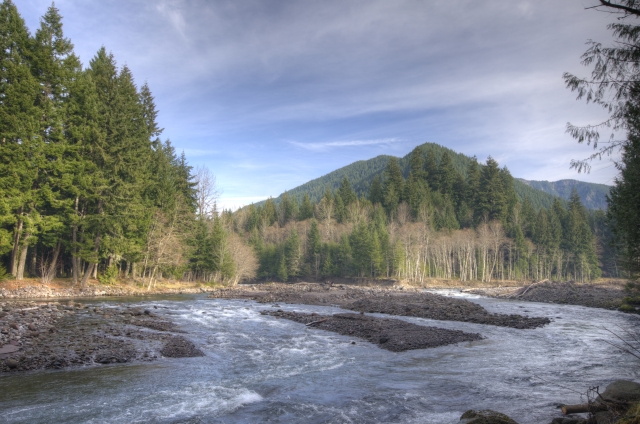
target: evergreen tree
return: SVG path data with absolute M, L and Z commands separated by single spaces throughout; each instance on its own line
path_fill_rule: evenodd
M 32 233 L 35 229 L 35 224 L 32 219 L 39 197 L 34 190 L 38 177 L 38 163 L 43 163 L 41 156 L 44 141 L 39 138 L 39 119 L 42 112 L 36 105 L 39 92 L 38 80 L 32 76 L 29 63 L 30 51 L 30 41 L 28 31 L 14 4 L 10 0 L 5 0 L 0 6 L 0 177 L 0 193 L 3 200 L 4 215 L 1 220 L 13 226 L 13 234 L 10 273 L 18 278 L 18 267 L 24 268 L 28 246 L 32 241 Z M 4 240 L 8 239 L 8 234 L 4 231 L 0 234 Z M 6 250 L 9 246 L 4 246 L 1 250 Z
M 447 194 L 453 198 L 454 192 L 454 188 L 457 178 L 457 172 L 453 166 L 450 155 L 446 151 L 442 156 L 437 171 L 437 184 L 438 188 L 443 194 Z
M 438 168 L 436 160 L 434 150 L 430 148 L 427 153 L 424 166 L 425 174 L 425 178 L 427 178 L 429 186 L 431 190 L 436 190 L 439 188 L 438 183 Z
M 476 219 L 478 222 L 483 219 L 504 221 L 508 215 L 508 202 L 507 193 L 505 185 L 505 179 L 498 166 L 498 163 L 490 156 L 487 160 L 487 165 L 482 169 L 478 197 L 476 213 Z
M 319 257 L 320 253 L 321 245 L 320 235 L 317 222 L 315 219 L 312 219 L 311 226 L 307 235 L 307 261 L 311 264 L 311 268 L 317 278 L 319 271 Z
M 295 228 L 293 228 L 290 233 L 285 242 L 284 247 L 284 254 L 286 263 L 287 273 L 287 277 L 294 277 L 299 275 L 301 263 L 300 244 L 300 240 L 297 232 Z
M 637 278 L 640 271 L 640 100 L 640 96 L 634 95 L 632 100 L 627 106 L 626 120 L 629 129 L 628 140 L 622 150 L 622 158 L 617 165 L 620 175 L 614 180 L 614 186 L 611 190 L 608 198 L 609 204 L 607 215 L 614 237 L 621 246 L 624 257 L 625 267 L 632 277 Z
M 364 222 L 361 222 L 355 226 L 349 238 L 349 244 L 352 254 L 352 264 L 354 272 L 359 276 L 366 276 L 370 271 L 372 263 L 370 255 L 371 253 L 371 238 L 369 230 Z
M 419 146 L 414 148 L 410 154 L 409 163 L 410 173 L 413 174 L 416 179 L 424 179 L 425 175 L 424 174 L 424 163 L 422 150 Z
M 338 254 L 334 261 L 334 265 L 338 271 L 339 275 L 343 276 L 347 276 L 351 275 L 352 253 L 351 246 L 349 240 L 349 236 L 345 233 L 341 236 L 339 245 L 337 250 Z
M 310 200 L 309 194 L 305 192 L 304 196 L 303 201 L 301 206 L 300 206 L 298 219 L 301 221 L 308 219 L 313 218 L 313 206 Z
M 377 174 L 373 179 L 369 192 L 369 201 L 373 204 L 382 204 L 384 200 L 384 194 L 382 185 L 379 178 Z
M 345 207 L 349 206 L 349 205 L 357 200 L 356 194 L 353 190 L 346 176 L 345 176 L 342 181 L 338 189 L 338 193 L 342 200 Z
M 475 156 L 474 156 L 468 166 L 467 171 L 466 187 L 467 191 L 465 197 L 466 202 L 471 210 L 478 210 L 478 196 L 480 189 L 481 174 L 479 165 Z

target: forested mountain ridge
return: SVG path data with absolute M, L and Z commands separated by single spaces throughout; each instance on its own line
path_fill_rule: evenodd
M 561 198 L 565 200 L 569 200 L 572 190 L 575 188 L 582 202 L 587 209 L 597 209 L 606 210 L 608 206 L 606 197 L 609 193 L 611 187 L 603 184 L 590 183 L 571 179 L 565 179 L 552 182 L 544 181 L 527 180 L 518 178 L 519 181 L 533 188 Z
M 376 176 L 381 177 L 388 162 L 394 156 L 381 155 L 371 159 L 358 161 L 329 173 L 292 189 L 287 192 L 289 196 L 301 202 L 306 192 L 314 203 L 320 200 L 326 188 L 337 190 L 343 178 L 347 178 L 358 196 L 367 194 L 373 180 Z M 571 192 L 571 188 L 566 196 L 557 195 L 525 183 L 519 179 L 514 179 L 514 188 L 521 202 L 527 197 L 536 210 L 541 207 L 550 208 L 553 204 L 555 197 L 559 197 L 564 200 L 568 200 Z M 425 157 L 431 150 L 436 158 L 440 158 L 444 152 L 448 153 L 454 168 L 466 178 L 467 170 L 473 158 L 435 143 L 425 143 L 419 146 Z M 404 177 L 408 177 L 410 169 L 410 153 L 401 158 L 396 158 Z M 586 192 L 578 190 L 579 195 Z M 281 195 L 275 199 L 278 203 Z

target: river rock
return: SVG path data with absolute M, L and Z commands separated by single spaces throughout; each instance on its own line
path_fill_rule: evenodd
M 551 424 L 586 424 L 587 420 L 583 418 L 579 417 L 557 417 L 559 418 L 554 418 Z
M 168 357 L 176 358 L 189 357 L 195 357 L 204 356 L 204 353 L 195 346 L 192 342 L 181 336 L 174 336 L 168 340 L 160 352 L 163 356 Z
M 17 368 L 19 366 L 19 362 L 17 360 L 13 359 L 6 359 L 5 362 L 8 368 L 13 369 Z
M 518 423 L 506 415 L 501 413 L 490 410 L 468 410 L 461 416 L 460 423 L 463 424 L 518 424 Z
M 618 380 L 609 384 L 600 396 L 604 401 L 611 402 L 622 402 L 627 403 L 640 401 L 640 384 L 632 381 L 624 380 Z

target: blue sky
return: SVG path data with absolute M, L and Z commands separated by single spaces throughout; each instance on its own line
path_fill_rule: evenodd
M 569 160 L 588 156 L 592 149 L 578 144 L 564 132 L 567 121 L 578 125 L 598 122 L 607 116 L 601 109 L 575 100 L 575 94 L 564 88 L 562 75 L 565 71 L 587 76 L 590 70 L 579 64 L 589 38 L 608 44 L 612 40 L 605 26 L 615 19 L 609 14 L 587 9 L 595 0 L 484 1 L 352 0 L 294 1 L 270 0 L 58 0 L 56 4 L 64 18 L 64 29 L 85 65 L 102 45 L 112 52 L 120 65 L 129 65 L 139 86 L 146 80 L 155 96 L 163 135 L 196 166 L 207 166 L 217 177 L 223 207 L 236 207 L 283 192 L 355 161 L 386 154 L 402 156 L 425 141 L 438 143 L 483 160 L 490 154 L 517 177 L 552 181 L 565 178 L 612 184 L 616 171 L 609 160 L 595 163 L 591 174 L 579 174 L 569 168 Z M 32 32 L 51 2 L 38 0 L 13 0 Z

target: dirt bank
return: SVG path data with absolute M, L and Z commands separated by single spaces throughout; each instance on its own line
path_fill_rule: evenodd
M 336 286 L 327 284 L 301 284 L 267 284 L 221 289 L 212 292 L 209 296 L 213 298 L 239 298 L 250 299 L 263 303 L 287 303 L 321 305 L 334 305 L 346 309 L 362 312 L 417 317 L 439 320 L 447 320 L 468 322 L 524 329 L 536 328 L 548 324 L 550 319 L 542 317 L 529 317 L 518 315 L 491 314 L 479 305 L 463 299 L 451 298 L 431 293 L 424 293 L 416 289 L 392 289 L 377 287 L 358 288 L 341 285 Z
M 195 356 L 199 351 L 194 351 L 188 343 L 182 352 L 175 347 L 174 333 L 182 333 L 172 322 L 159 318 L 153 311 L 117 306 L 102 309 L 98 307 L 70 302 L 64 304 L 56 302 L 43 303 L 10 301 L 0 303 L 0 372 L 9 372 L 116 363 L 124 363 L 134 361 L 152 361 L 163 355 L 159 352 L 179 352 L 170 356 Z
M 615 309 L 619 308 L 625 295 L 624 288 L 625 281 L 608 281 L 601 283 L 580 284 L 573 282 L 555 282 L 545 281 L 543 282 L 535 283 L 519 288 L 496 288 L 474 289 L 464 290 L 467 292 L 490 297 L 537 302 L 579 305 L 596 308 Z
M 416 325 L 401 320 L 395 319 L 373 317 L 362 314 L 349 313 L 329 315 L 308 314 L 293 312 L 286 312 L 280 311 L 263 311 L 262 314 L 290 320 L 307 325 L 309 327 L 338 333 L 342 335 L 357 337 L 377 345 L 381 348 L 394 352 L 400 352 L 415 349 L 430 348 L 463 342 L 483 339 L 480 334 L 468 333 L 461 331 Z

